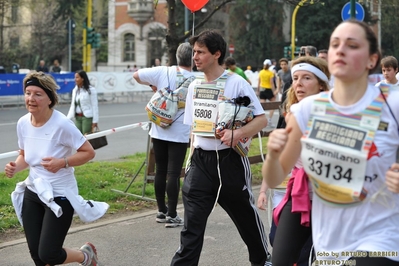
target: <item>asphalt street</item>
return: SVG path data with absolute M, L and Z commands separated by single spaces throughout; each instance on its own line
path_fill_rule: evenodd
M 100 130 L 106 130 L 149 121 L 145 110 L 145 106 L 149 99 L 149 96 L 137 95 L 137 98 L 123 98 L 112 101 L 101 101 L 99 104 L 99 126 Z M 96 155 L 93 161 L 105 161 L 114 160 L 126 155 L 130 155 L 139 152 L 146 152 L 147 148 L 147 141 L 148 131 L 140 127 L 115 133 L 107 136 L 108 145 L 95 151 Z M 24 106 L 20 105 L 19 107 L 0 108 L 0 154 L 6 153 L 18 150 L 16 130 L 16 125 L 19 118 L 27 112 Z M 14 156 L 3 159 L 0 158 L 0 172 L 4 172 L 4 166 L 11 160 L 15 160 Z M 65 103 L 55 108 L 66 115 L 70 105 Z M 273 122 L 275 126 L 278 120 L 278 112 L 274 111 Z M 270 130 L 273 128 L 269 127 L 265 130 Z M 5 100 L 0 98 L 0 102 Z
M 146 212 L 113 220 L 99 221 L 71 229 L 65 241 L 65 246 L 77 249 L 87 241 L 92 242 L 97 248 L 100 266 L 169 266 L 174 253 L 178 249 L 181 226 L 176 228 L 165 228 L 163 224 L 156 223 L 155 218 L 156 210 Z M 213 213 L 209 217 L 204 239 L 204 244 L 200 259 L 199 266 L 241 266 L 250 265 L 246 246 L 240 237 L 232 221 L 221 207 L 217 206 Z M 15 241 L 0 243 L 0 266 L 23 266 L 32 265 L 25 239 L 20 239 Z M 259 212 L 266 228 L 269 233 L 269 225 L 266 211 Z M 179 204 L 178 209 L 179 216 L 183 216 L 183 207 Z M 259 187 L 255 187 L 253 191 L 257 199 Z

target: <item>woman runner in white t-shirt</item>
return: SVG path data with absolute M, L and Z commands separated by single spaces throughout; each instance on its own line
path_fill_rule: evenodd
M 308 260 L 312 244 L 311 237 L 311 227 L 309 222 L 310 216 L 310 210 L 311 190 L 303 193 L 309 194 L 309 199 L 306 200 L 307 204 L 306 211 L 302 212 L 294 211 L 299 201 L 293 200 L 297 195 L 293 188 L 294 186 L 298 186 L 299 182 L 305 186 L 309 186 L 306 176 L 295 175 L 304 171 L 298 171 L 298 169 L 303 169 L 300 158 L 295 166 L 296 170 L 292 172 L 290 180 L 285 185 L 286 189 L 277 188 L 273 190 L 273 203 L 274 217 L 270 231 L 269 237 L 273 250 L 272 259 L 274 264 L 281 265 L 292 265 L 296 262 L 298 266 L 308 265 Z M 292 66 L 291 73 L 293 81 L 291 88 L 287 92 L 287 98 L 283 104 L 283 113 L 286 113 L 285 118 L 287 123 L 290 116 L 290 107 L 309 96 L 317 94 L 321 91 L 328 91 L 330 74 L 328 70 L 327 62 L 319 58 L 307 56 L 298 58 L 292 62 Z M 266 193 L 267 187 L 265 180 L 263 180 L 257 205 L 261 209 L 265 210 L 264 207 L 267 201 Z M 308 216 L 306 224 L 300 221 L 303 214 Z M 305 180 L 299 180 L 303 176 Z M 278 228 L 276 219 L 278 221 Z
M 399 142 L 399 105 L 395 102 L 399 97 L 399 92 L 392 87 L 387 92 L 368 83 L 368 75 L 378 67 L 380 55 L 376 36 L 367 24 L 354 20 L 348 20 L 340 24 L 332 33 L 328 53 L 328 63 L 330 72 L 335 78 L 334 89 L 326 93 L 308 97 L 300 102 L 295 108 L 286 128 L 274 130 L 269 137 L 268 146 L 268 153 L 263 169 L 263 176 L 269 187 L 275 187 L 285 178 L 300 156 L 308 175 L 312 182 L 313 195 L 312 208 L 312 232 L 315 251 L 317 259 L 316 265 L 332 265 L 338 261 L 342 264 L 362 266 L 375 265 L 399 265 L 399 163 L 395 163 Z

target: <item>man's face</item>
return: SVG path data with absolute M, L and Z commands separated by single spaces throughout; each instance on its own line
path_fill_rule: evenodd
M 318 57 L 323 59 L 327 61 L 327 53 L 320 53 L 319 52 Z
M 219 56 L 220 58 L 220 53 L 218 50 L 215 54 L 211 54 L 211 53 L 205 45 L 200 45 L 197 43 L 195 43 L 193 49 L 193 59 L 196 66 L 199 71 L 205 72 L 208 68 L 212 66 L 216 63 L 217 65 Z
M 281 61 L 280 65 L 281 69 L 285 72 L 288 70 L 288 66 L 287 62 L 283 61 Z
M 228 69 L 232 71 L 234 71 L 236 67 L 235 65 L 228 65 L 227 68 Z

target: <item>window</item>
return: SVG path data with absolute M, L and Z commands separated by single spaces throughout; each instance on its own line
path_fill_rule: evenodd
M 162 57 L 164 53 L 162 45 L 162 40 L 163 42 L 165 34 L 165 29 L 161 28 L 155 28 L 150 31 L 148 35 L 148 42 L 149 46 L 148 53 L 148 59 L 151 60 L 147 63 L 150 65 L 154 65 L 154 62 L 155 58 L 162 58 Z
M 19 37 L 12 37 L 8 40 L 10 41 L 10 45 L 8 46 L 12 47 L 16 47 L 19 46 Z
M 11 10 L 11 20 L 14 24 L 18 22 L 18 14 L 19 4 L 19 0 L 14 0 L 12 1 Z
M 123 57 L 123 61 L 135 61 L 135 38 L 134 34 L 129 33 L 124 35 L 124 46 L 123 53 L 124 53 Z

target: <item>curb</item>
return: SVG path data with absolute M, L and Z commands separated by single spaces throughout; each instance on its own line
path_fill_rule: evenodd
M 122 222 L 129 220 L 145 217 L 154 215 L 156 214 L 156 210 L 151 210 L 131 215 L 124 217 L 117 218 L 104 221 L 95 222 L 71 228 L 68 232 L 68 235 L 71 234 L 90 229 L 106 226 L 110 224 L 112 224 Z M 10 241 L 2 243 L 0 243 L 0 249 L 21 244 L 26 243 L 26 239 L 25 238 L 21 238 L 19 239 Z M 257 185 L 252 187 L 252 191 L 254 192 L 256 190 L 260 189 L 260 185 Z M 183 211 L 183 204 L 178 204 L 177 206 L 177 210 Z

